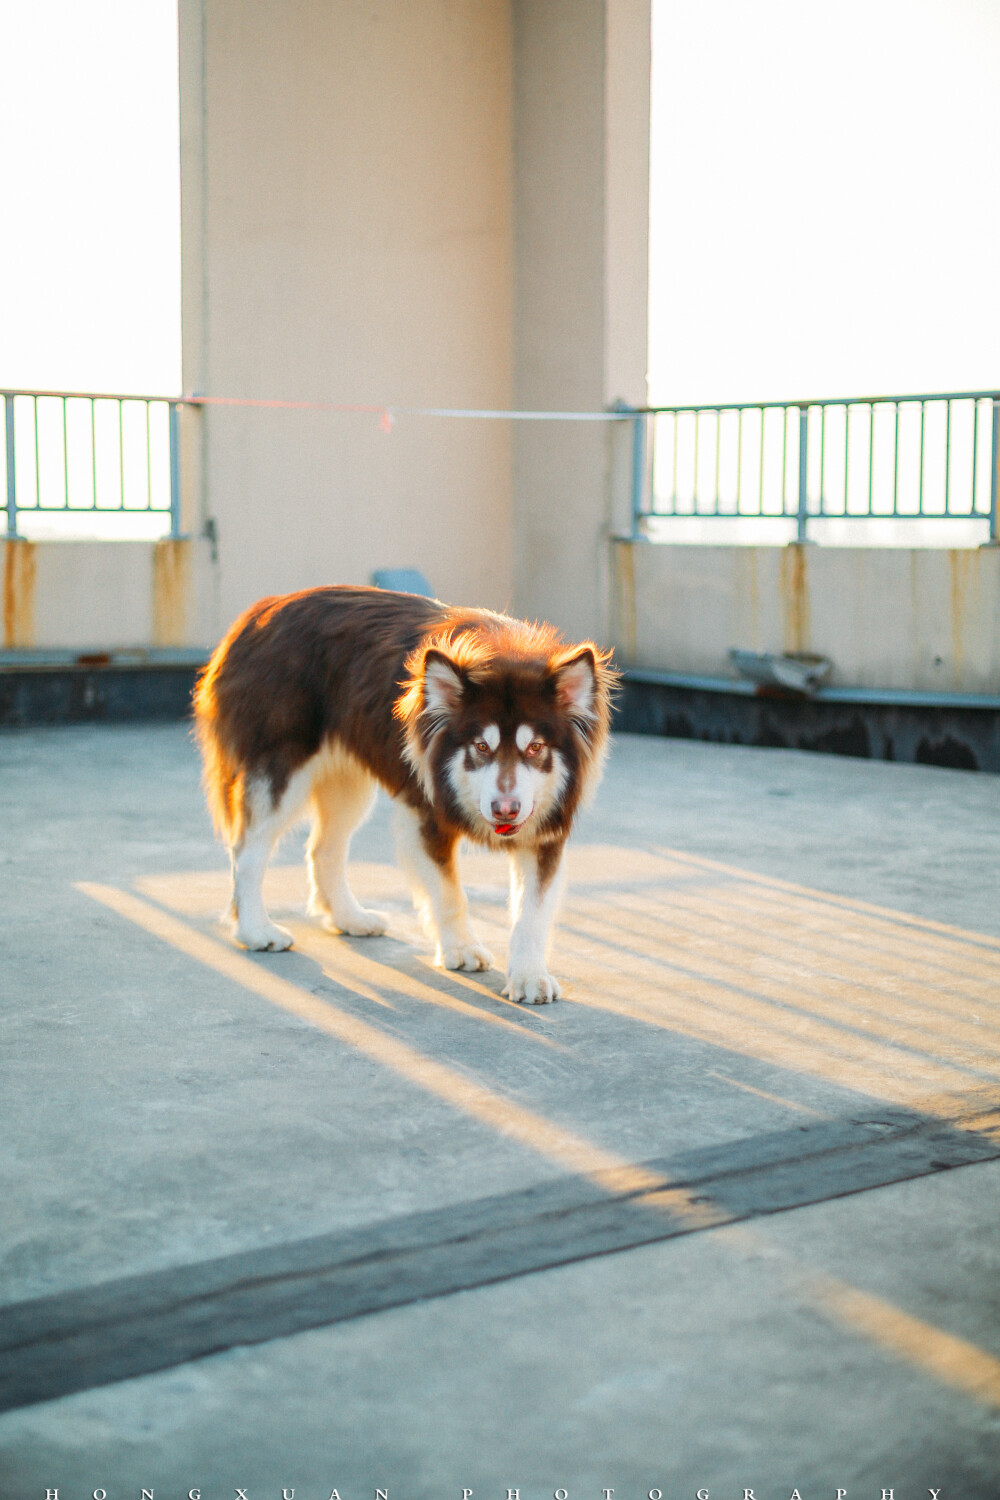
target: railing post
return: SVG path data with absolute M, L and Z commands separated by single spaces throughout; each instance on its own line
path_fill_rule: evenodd
M 799 473 L 796 541 L 800 544 L 807 542 L 808 508 L 808 434 L 809 418 L 808 407 L 802 405 L 799 409 Z
M 1000 514 L 998 514 L 998 504 L 1000 488 L 1000 398 L 994 396 L 992 404 L 992 439 L 989 532 L 988 545 L 1000 546 Z
M 632 536 L 637 539 L 644 535 L 643 526 L 645 514 L 644 505 L 646 482 L 646 467 L 647 419 L 645 414 L 637 414 L 633 419 L 632 474 Z
M 168 408 L 170 489 L 170 537 L 178 537 L 181 533 L 181 489 L 180 480 L 178 404 L 170 401 Z
M 4 396 L 5 412 L 6 461 L 6 481 L 7 537 L 12 539 L 17 537 L 16 470 L 15 463 L 14 424 L 14 396 L 8 393 Z M 994 432 L 996 418 L 994 416 Z

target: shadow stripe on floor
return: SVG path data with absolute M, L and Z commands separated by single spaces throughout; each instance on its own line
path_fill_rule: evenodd
M 388 1309 L 627 1249 L 1000 1157 L 1000 1135 L 974 1126 L 997 1102 L 977 1093 L 947 1122 L 896 1107 L 874 1108 L 867 1118 L 814 1123 L 642 1164 L 707 1212 L 690 1213 L 658 1202 L 650 1192 L 606 1193 L 592 1181 L 570 1175 L 525 1190 L 400 1217 L 353 1231 L 315 1237 L 98 1285 L 0 1308 L 0 1410 L 14 1409 L 186 1363 L 233 1347 L 260 1343 Z

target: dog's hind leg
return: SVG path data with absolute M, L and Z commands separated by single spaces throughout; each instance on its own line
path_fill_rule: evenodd
M 264 903 L 262 885 L 267 864 L 276 842 L 304 808 L 311 782 L 310 772 L 305 768 L 293 774 L 280 798 L 275 802 L 265 781 L 252 782 L 244 789 L 242 827 L 238 840 L 230 849 L 233 877 L 232 913 L 236 923 L 236 939 L 243 946 L 254 951 L 281 951 L 293 946 L 293 935 L 270 920 Z
M 436 963 L 448 969 L 480 970 L 492 967 L 492 955 L 476 939 L 469 925 L 467 901 L 459 879 L 457 864 L 457 838 L 440 832 L 427 824 L 415 810 L 403 802 L 395 802 L 394 817 L 398 862 L 411 881 L 416 904 L 425 911 L 437 945 Z
M 309 881 L 309 913 L 323 917 L 323 926 L 352 936 L 378 936 L 386 931 L 389 919 L 384 913 L 362 907 L 351 892 L 345 875 L 351 834 L 369 814 L 375 798 L 376 784 L 359 764 L 347 756 L 334 752 L 326 768 L 318 774 L 312 789 L 313 827 L 307 850 Z

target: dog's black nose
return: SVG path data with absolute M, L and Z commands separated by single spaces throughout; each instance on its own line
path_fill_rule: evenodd
M 491 803 L 491 809 L 495 822 L 511 822 L 516 820 L 520 810 L 520 803 L 518 799 L 513 797 L 502 797 L 494 799 Z

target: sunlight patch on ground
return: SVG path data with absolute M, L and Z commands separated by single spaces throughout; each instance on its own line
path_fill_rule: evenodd
M 997 939 L 671 851 L 582 844 L 568 852 L 567 893 L 556 931 L 553 966 L 568 981 L 567 1002 L 600 1009 L 869 1095 L 949 1118 L 969 1091 L 1000 1091 L 1000 943 Z M 389 906 L 393 937 L 416 951 L 387 957 L 384 946 L 361 952 L 303 919 L 307 883 L 302 866 L 274 866 L 265 878 L 265 897 L 276 914 L 293 921 L 298 946 L 347 989 L 387 1002 L 401 994 L 502 1026 L 505 1019 L 471 1002 L 471 995 L 514 1012 L 507 1024 L 522 1030 L 538 1019 L 538 1012 L 506 1004 L 487 979 L 440 974 L 427 967 L 427 942 L 411 909 L 405 879 L 392 865 L 358 862 L 350 871 L 359 898 Z M 502 855 L 471 853 L 462 863 L 474 918 L 501 961 L 507 942 L 506 863 Z M 148 876 L 137 884 L 143 894 L 181 915 L 204 922 L 219 916 L 229 899 L 229 876 L 221 872 Z M 428 978 L 405 973 L 400 964 L 418 956 Z M 470 1001 L 452 993 L 464 985 Z

